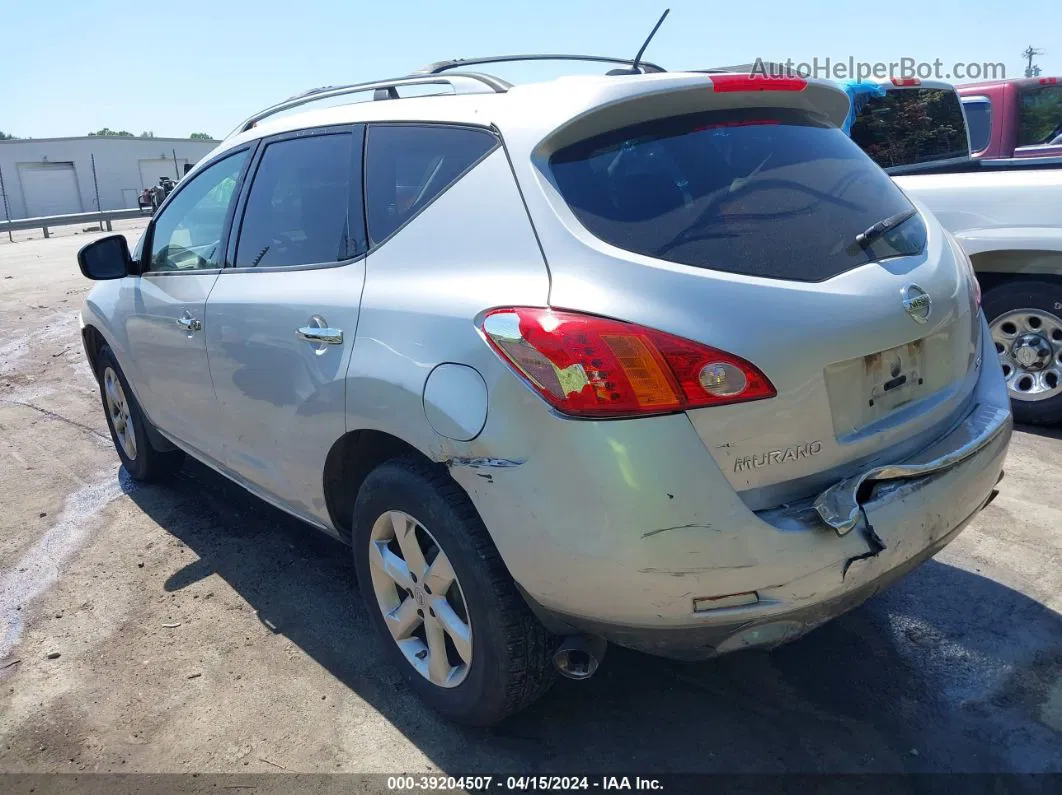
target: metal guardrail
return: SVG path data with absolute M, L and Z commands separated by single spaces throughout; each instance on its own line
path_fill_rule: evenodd
M 50 237 L 49 228 L 87 223 L 98 223 L 108 231 L 113 231 L 112 221 L 142 217 L 147 218 L 143 211 L 138 208 L 115 210 L 95 211 L 71 214 L 48 216 L 0 221 L 0 233 L 32 229 L 42 229 L 45 238 Z

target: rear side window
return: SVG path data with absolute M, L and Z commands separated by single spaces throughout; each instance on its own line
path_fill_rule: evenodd
M 654 121 L 599 136 L 558 151 L 550 158 L 550 170 L 563 197 L 585 228 L 601 240 L 625 250 L 678 263 L 736 274 L 801 281 L 821 281 L 869 261 L 920 252 L 925 245 L 925 228 L 917 214 L 861 247 L 855 238 L 877 222 L 914 210 L 903 194 L 841 131 L 800 110 L 769 109 L 708 112 Z
M 235 258 L 236 267 L 274 267 L 332 263 L 356 256 L 366 250 L 360 186 L 359 150 L 350 131 L 287 139 L 268 144 L 260 160 L 247 200 Z
M 929 162 L 938 160 L 969 156 L 969 143 L 960 99 L 954 89 L 924 88 L 888 89 L 884 97 L 870 97 L 858 113 L 851 130 L 851 138 L 883 168 Z
M 962 106 L 966 118 L 969 131 L 971 151 L 976 153 L 984 150 L 989 146 L 991 130 L 991 102 L 987 99 L 977 99 L 963 101 Z
M 373 244 L 379 243 L 422 210 L 469 169 L 497 146 L 497 137 L 485 130 L 439 125 L 370 125 L 367 133 L 365 174 L 367 219 L 370 238 Z
M 1055 84 L 1028 88 L 1022 91 L 1020 108 L 1018 146 L 1042 145 L 1062 142 L 1055 140 L 1062 137 L 1062 85 Z

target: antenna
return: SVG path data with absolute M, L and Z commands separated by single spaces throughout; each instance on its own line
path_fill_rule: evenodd
M 665 9 L 663 13 L 639 50 L 635 57 L 631 69 L 633 73 L 639 71 L 639 64 L 643 55 L 649 44 L 668 15 L 671 9 Z

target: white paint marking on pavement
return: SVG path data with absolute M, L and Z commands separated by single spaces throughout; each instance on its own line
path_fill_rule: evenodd
M 6 657 L 20 640 L 23 628 L 22 609 L 57 582 L 62 564 L 85 543 L 94 527 L 94 519 L 109 503 L 135 488 L 135 484 L 123 468 L 117 478 L 111 474 L 69 495 L 56 522 L 0 580 L 0 659 Z
M 20 372 L 22 363 L 30 353 L 30 344 L 51 344 L 68 336 L 71 330 L 76 324 L 78 316 L 76 312 L 56 312 L 42 319 L 41 323 L 34 326 L 33 331 L 9 338 L 0 348 L 0 376 L 8 376 Z

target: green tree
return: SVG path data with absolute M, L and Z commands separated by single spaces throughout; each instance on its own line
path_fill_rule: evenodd
M 212 136 L 206 133 L 199 132 L 195 132 L 188 137 L 192 140 L 214 140 Z
M 138 136 L 141 138 L 155 138 L 156 136 L 153 131 L 144 131 Z
M 0 141 L 5 140 L 12 140 L 17 139 L 17 136 L 0 131 Z
M 136 137 L 130 132 L 125 130 L 115 131 L 105 127 L 100 130 L 88 133 L 90 137 L 94 136 L 107 137 Z

